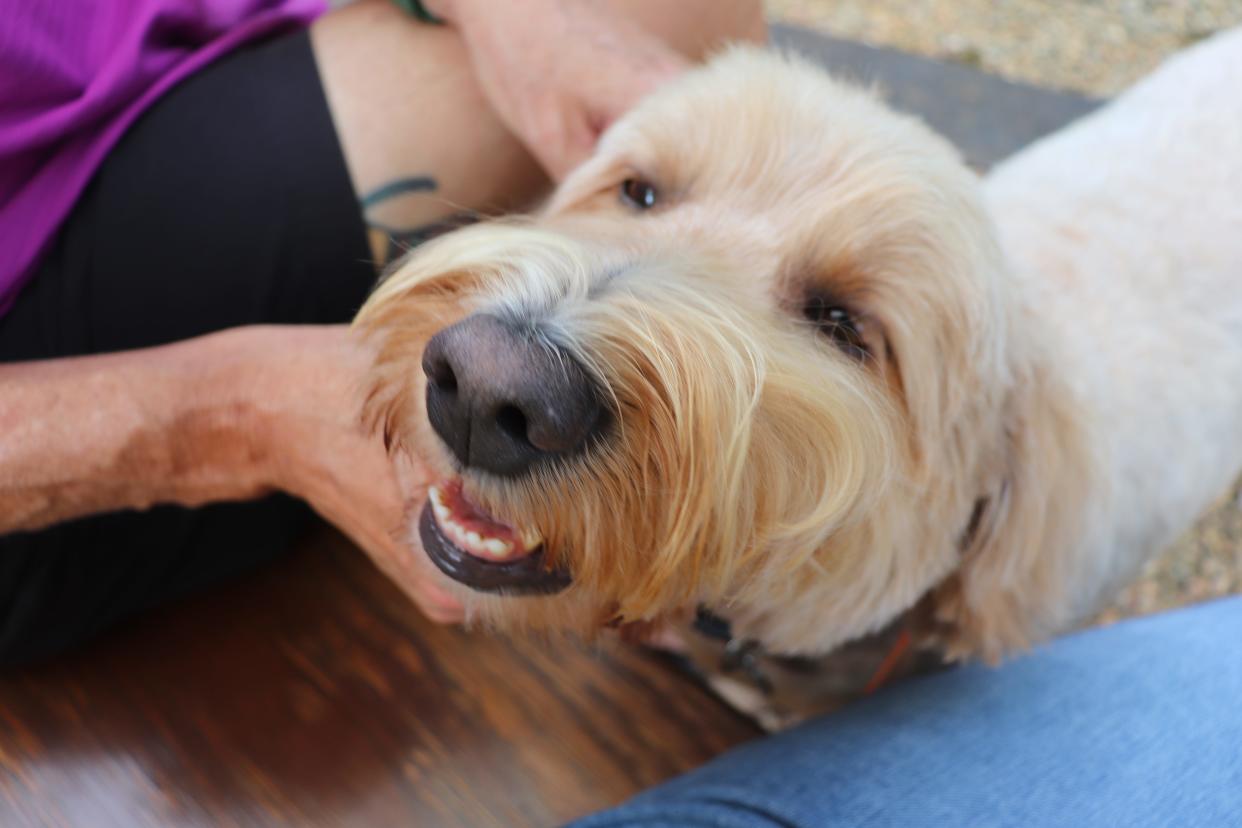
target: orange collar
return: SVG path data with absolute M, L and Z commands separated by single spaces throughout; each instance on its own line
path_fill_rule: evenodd
M 903 628 L 898 635 L 890 649 L 878 667 L 862 690 L 862 695 L 870 695 L 876 692 L 890 680 L 900 662 L 911 646 L 912 638 L 909 628 Z

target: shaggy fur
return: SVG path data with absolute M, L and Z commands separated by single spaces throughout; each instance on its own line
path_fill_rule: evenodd
M 947 143 L 924 126 L 797 59 L 737 48 L 652 96 L 606 134 L 595 156 L 564 183 L 541 214 L 457 231 L 417 250 L 377 289 L 356 322 L 378 345 L 368 412 L 396 451 L 412 452 L 447 476 L 463 475 L 468 496 L 510 523 L 539 527 L 549 554 L 574 575 L 568 590 L 548 597 L 488 597 L 451 582 L 474 618 L 500 627 L 592 631 L 608 623 L 656 623 L 705 605 L 731 620 L 735 634 L 779 653 L 815 655 L 882 628 L 922 599 L 934 610 L 926 638 L 952 654 L 993 659 L 1076 623 L 1220 493 L 1242 463 L 1242 39 L 1235 33 L 1199 47 L 1101 113 L 998 169 L 984 190 Z M 460 470 L 427 424 L 420 356 L 431 334 L 479 310 L 498 315 L 574 356 L 608 390 L 615 423 L 608 437 L 584 455 L 515 481 Z M 851 310 L 868 353 L 853 357 L 807 323 L 801 311 L 812 293 Z M 650 180 L 661 196 L 652 211 L 638 212 L 617 197 L 622 180 Z

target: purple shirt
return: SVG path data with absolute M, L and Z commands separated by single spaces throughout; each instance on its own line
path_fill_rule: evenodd
M 0 315 L 6 311 L 103 159 L 134 120 L 173 85 L 237 46 L 273 33 L 307 24 L 325 10 L 325 0 L 0 0 Z

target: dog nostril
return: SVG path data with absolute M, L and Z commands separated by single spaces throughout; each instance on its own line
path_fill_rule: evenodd
M 495 419 L 498 427 L 511 438 L 520 443 L 529 445 L 528 428 L 528 422 L 524 413 L 518 408 L 512 405 L 505 405 L 496 412 Z
M 457 377 L 451 366 L 446 360 L 435 365 L 434 366 L 429 378 L 433 385 L 439 390 L 446 393 L 451 393 L 456 391 L 458 387 Z

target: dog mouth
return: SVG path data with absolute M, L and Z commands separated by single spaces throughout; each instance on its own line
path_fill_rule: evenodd
M 551 594 L 561 591 L 571 583 L 571 577 L 565 570 L 547 566 L 542 536 L 536 530 L 511 526 L 488 514 L 465 497 L 460 478 L 430 486 L 427 500 L 419 519 L 419 532 L 425 551 L 433 563 L 450 578 L 478 591 L 511 595 Z

